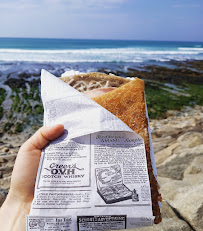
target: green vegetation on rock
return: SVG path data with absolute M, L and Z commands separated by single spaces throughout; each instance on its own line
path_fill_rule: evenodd
M 21 132 L 23 131 L 23 124 L 18 122 L 15 127 L 15 132 L 18 132 L 16 133 Z
M 193 84 L 185 83 L 185 86 L 188 87 L 188 92 L 191 96 L 191 101 L 198 105 L 203 105 L 203 84 Z
M 0 121 L 2 119 L 4 110 L 3 109 L 2 104 L 4 101 L 6 97 L 6 90 L 2 88 L 0 88 Z
M 164 118 L 166 117 L 166 112 L 169 110 L 180 110 L 182 107 L 186 106 L 203 105 L 203 86 L 201 85 L 194 84 L 184 83 L 180 86 L 175 85 L 181 90 L 177 91 L 170 87 L 169 87 L 163 83 L 152 81 L 146 81 L 145 92 L 146 99 L 147 103 L 149 116 L 151 119 Z
M 203 105 L 203 85 L 199 84 L 193 84 L 184 82 L 179 85 L 175 85 L 164 82 L 149 80 L 145 80 L 145 93 L 148 109 L 150 119 L 154 119 L 165 118 L 168 110 L 179 110 L 185 106 Z M 43 106 L 41 102 L 40 92 L 39 87 L 32 86 L 28 89 L 27 87 L 23 88 L 12 88 L 12 92 L 10 96 L 11 103 L 9 111 L 5 112 L 2 105 L 6 97 L 6 91 L 2 88 L 0 88 L 0 118 L 1 120 L 4 114 L 6 119 L 0 126 L 3 132 L 13 133 L 17 133 L 22 132 L 27 125 L 32 126 L 41 126 L 43 118 Z
M 12 127 L 13 123 L 7 122 L 6 122 L 3 127 L 3 131 L 6 132 Z
M 39 89 L 38 87 L 30 87 L 30 89 L 24 88 L 12 88 L 12 92 L 10 96 L 11 103 L 10 110 L 6 115 L 7 120 L 2 127 L 4 132 L 13 133 L 17 133 L 22 132 L 27 125 L 37 124 L 42 125 L 43 109 L 43 107 L 41 101 Z

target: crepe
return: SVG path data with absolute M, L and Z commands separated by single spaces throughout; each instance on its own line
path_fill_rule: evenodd
M 84 89 L 94 89 L 98 86 L 103 87 L 119 87 L 114 90 L 97 97 L 93 98 L 93 100 L 105 108 L 120 119 L 129 126 L 132 130 L 138 134 L 144 139 L 145 143 L 146 154 L 148 171 L 150 183 L 151 191 L 152 204 L 153 214 L 155 217 L 154 223 L 157 224 L 161 221 L 161 215 L 159 206 L 158 202 L 161 201 L 161 195 L 159 194 L 157 181 L 154 175 L 150 153 L 150 145 L 148 129 L 148 120 L 146 115 L 146 111 L 144 93 L 144 81 L 138 78 L 131 80 L 116 76 L 103 74 L 99 73 L 90 73 L 86 74 L 75 75 L 70 77 L 65 77 L 61 78 L 64 82 L 69 82 L 69 84 L 79 90 L 84 92 Z M 93 82 L 94 80 L 95 87 L 92 86 Z

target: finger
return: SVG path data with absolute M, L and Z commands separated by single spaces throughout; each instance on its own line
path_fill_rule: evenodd
M 54 140 L 60 136 L 64 131 L 64 126 L 60 124 L 52 127 L 42 127 L 29 139 L 25 142 L 22 148 L 25 150 L 26 149 L 28 150 L 33 149 L 31 150 L 35 149 L 40 150 L 44 148 L 50 141 Z
M 108 87 L 106 88 L 102 88 L 96 89 L 89 91 L 84 92 L 84 93 L 87 97 L 92 98 L 99 96 L 108 92 L 117 89 L 114 87 Z

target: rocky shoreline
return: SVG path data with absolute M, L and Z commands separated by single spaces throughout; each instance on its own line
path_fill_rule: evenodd
M 203 198 L 202 194 L 203 188 L 203 106 L 197 106 L 193 109 L 187 108 L 182 111 L 174 111 L 168 112 L 168 116 L 167 119 L 161 120 L 152 120 L 150 124 L 152 131 L 153 143 L 160 187 L 160 191 L 163 197 L 162 208 L 163 221 L 160 225 L 154 226 L 148 230 L 195 230 L 203 230 Z
M 128 68 L 125 72 L 121 70 L 119 71 L 112 71 L 113 74 L 123 76 L 127 76 L 131 77 L 138 76 L 143 79 L 153 80 L 177 84 L 181 84 L 185 82 L 196 84 L 201 83 L 203 83 L 203 61 L 201 60 L 199 61 L 172 61 L 166 62 L 164 66 L 156 65 L 150 65 L 138 68 Z M 109 71 L 104 68 L 99 70 L 101 72 L 108 73 Z
M 150 119 L 165 118 L 168 110 L 179 110 L 184 106 L 203 105 L 203 60 L 199 61 L 188 61 L 180 62 L 174 61 L 166 62 L 165 66 L 157 65 L 146 65 L 140 64 L 140 66 L 125 68 L 127 67 L 121 67 L 116 70 L 112 70 L 105 68 L 101 68 L 93 71 L 100 71 L 106 73 L 111 73 L 125 77 L 130 76 L 138 76 L 145 80 L 146 88 L 146 97 Z M 15 134 L 22 132 L 32 126 L 34 129 L 42 125 L 43 109 L 40 97 L 40 69 L 30 70 L 24 69 L 14 72 L 11 64 L 11 69 L 8 68 L 7 72 L 0 71 L 0 135 L 1 137 L 4 133 Z M 66 70 L 49 67 L 52 73 L 57 76 L 59 76 Z
M 201 231 L 203 226 L 203 198 L 202 194 L 203 188 L 203 106 L 196 106 L 193 108 L 185 108 L 180 111 L 168 111 L 166 119 L 151 120 L 150 124 L 157 167 L 160 189 L 163 199 L 161 211 L 162 211 L 163 220 L 160 224 L 140 229 L 144 231 L 146 230 L 159 231 L 157 230 L 168 231 L 172 230 L 181 231 L 188 231 L 192 230 Z M 9 188 L 12 171 L 20 145 L 32 135 L 34 131 L 30 128 L 20 134 L 16 134 L 10 135 L 4 134 L 0 143 L 0 205 L 2 204 L 7 194 Z

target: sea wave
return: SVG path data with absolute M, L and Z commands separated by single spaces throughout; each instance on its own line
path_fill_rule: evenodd
M 105 49 L 99 48 L 101 49 L 81 49 L 53 50 L 35 50 L 15 49 L 0 49 L 0 54 L 3 53 L 18 53 L 43 54 L 109 54 L 113 53 L 118 54 L 118 53 L 127 54 L 195 54 L 202 53 L 203 49 L 203 48 L 183 48 L 181 47 L 177 49 L 179 50 L 154 50 L 139 48 L 119 48 Z
M 192 48 L 184 47 L 179 47 L 178 50 L 185 51 L 195 51 L 203 53 L 201 52 L 203 52 L 203 48 L 197 47 Z
M 172 59 L 177 60 L 196 59 L 200 60 L 203 59 L 203 48 L 190 48 L 180 47 L 177 49 L 162 49 L 136 48 L 131 47 L 127 48 L 106 48 L 78 49 L 49 50 L 15 49 L 0 49 L 0 61 L 19 61 L 42 62 L 71 62 L 69 63 L 78 62 L 143 62 L 149 60 L 164 61 L 168 61 Z
M 24 60 L 14 59 L 4 59 L 6 60 L 2 60 L 0 61 L 12 62 L 16 62 L 20 61 L 24 62 L 22 61 L 41 63 L 43 61 L 47 63 L 47 62 L 60 63 L 107 63 L 105 62 L 112 63 L 117 63 L 122 62 L 126 63 L 130 62 L 134 63 L 143 62 L 143 60 L 109 60 L 111 61 L 104 59 L 102 59 L 88 60 L 89 59 L 85 60 L 81 59 L 69 60 L 61 59 L 55 60 L 51 59 L 41 60 L 28 59 Z M 167 61 L 165 60 L 161 60 L 161 59 L 158 61 Z

